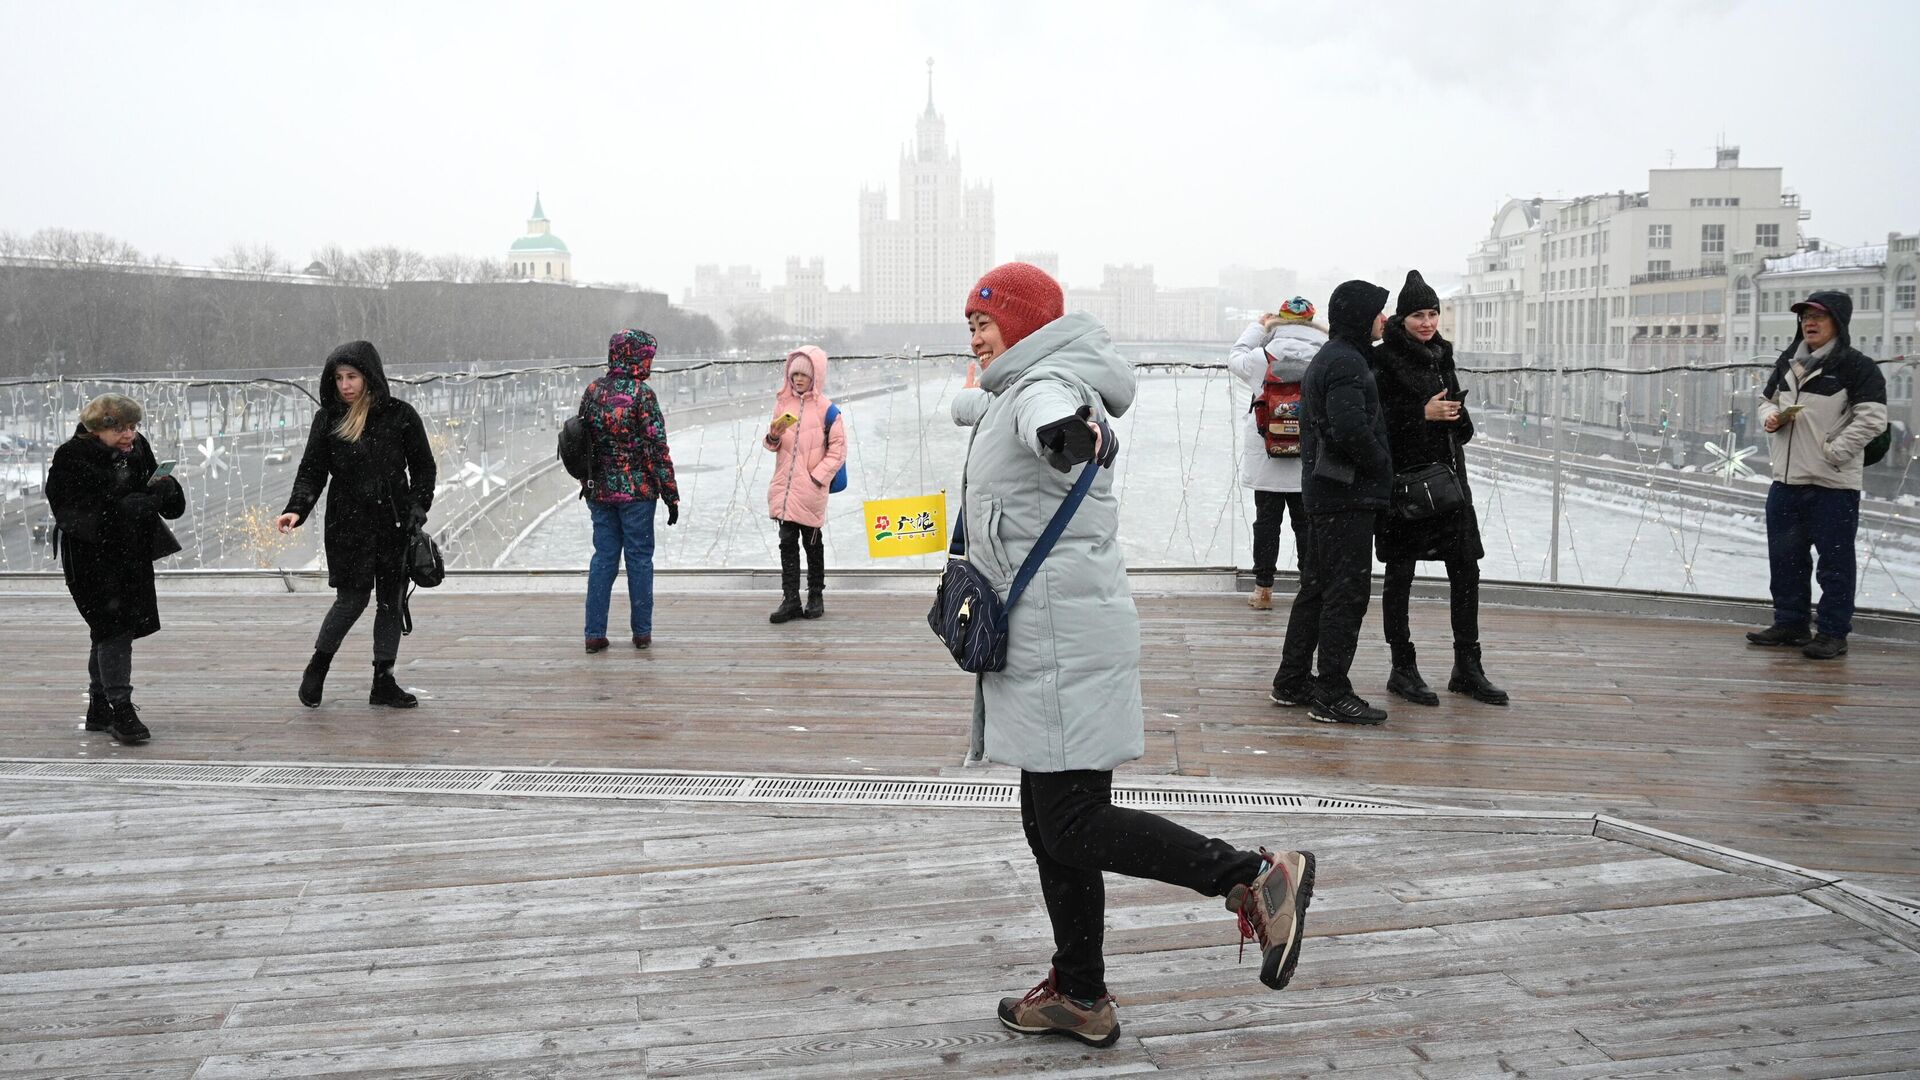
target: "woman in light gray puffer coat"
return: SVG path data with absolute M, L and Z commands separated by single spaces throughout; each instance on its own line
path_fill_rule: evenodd
M 1133 403 L 1136 380 L 1099 323 L 1085 314 L 1064 315 L 1061 287 L 1036 266 L 1010 262 L 987 273 L 970 294 L 966 308 L 980 380 L 954 399 L 955 422 L 973 428 L 962 491 L 968 557 L 1004 598 L 1018 570 L 1089 459 L 1104 469 L 1009 617 L 1007 666 L 981 676 L 975 693 L 970 761 L 992 761 L 1020 768 L 1022 824 L 1036 863 L 1056 945 L 1049 976 L 1024 997 L 1001 1000 L 999 1019 L 1014 1032 L 1064 1034 L 1094 1046 L 1110 1046 L 1119 1035 L 1103 976 L 1104 871 L 1151 878 L 1222 897 L 1263 952 L 1262 981 L 1278 990 L 1291 978 L 1313 889 L 1314 857 L 1308 852 L 1247 852 L 1147 813 L 1111 805 L 1112 768 L 1143 754 L 1139 625 L 1118 541 L 1118 507 L 1110 472 L 1120 445 L 1106 418 L 1123 415 Z

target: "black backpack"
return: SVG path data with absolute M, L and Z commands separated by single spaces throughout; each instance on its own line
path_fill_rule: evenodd
M 575 415 L 567 420 L 561 427 L 558 437 L 557 451 L 559 459 L 568 474 L 577 479 L 584 481 L 590 477 L 593 455 L 591 429 L 587 419 L 581 415 Z

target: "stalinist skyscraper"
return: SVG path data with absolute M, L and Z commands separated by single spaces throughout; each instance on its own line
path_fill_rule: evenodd
M 925 325 L 961 323 L 966 290 L 994 263 L 993 193 L 990 184 L 965 184 L 958 150 L 949 152 L 944 121 L 933 105 L 932 60 L 928 61 L 928 102 L 917 122 L 915 145 L 901 154 L 898 217 L 889 219 L 887 190 L 863 188 L 860 194 L 860 291 L 866 302 L 868 325 Z

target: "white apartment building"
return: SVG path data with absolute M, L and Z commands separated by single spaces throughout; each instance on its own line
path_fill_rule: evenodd
M 915 144 L 900 154 L 898 216 L 889 217 L 886 189 L 863 189 L 859 194 L 860 284 L 868 324 L 903 325 L 959 324 L 957 312 L 968 289 L 994 264 L 994 205 L 991 185 L 965 183 L 959 152 L 947 147 L 945 123 L 934 107 L 930 63 L 927 104 L 917 123 Z
M 1468 260 L 1466 287 L 1452 298 L 1459 350 L 1473 367 L 1566 367 L 1607 366 L 1652 369 L 1722 360 L 1727 347 L 1729 267 L 1738 252 L 1760 257 L 1796 250 L 1802 213 L 1797 197 L 1782 189 L 1782 169 L 1740 167 L 1737 147 L 1720 150 L 1714 168 L 1650 170 L 1647 190 L 1557 199 L 1510 200 L 1495 216 L 1493 227 Z M 1537 400 L 1545 390 L 1539 380 L 1522 378 L 1494 388 L 1493 402 L 1530 412 L 1544 412 L 1549 405 L 1575 420 L 1618 427 L 1682 424 L 1701 430 L 1727 411 L 1731 385 L 1708 394 L 1680 388 L 1680 377 L 1623 377 L 1590 372 L 1561 379 L 1558 403 Z

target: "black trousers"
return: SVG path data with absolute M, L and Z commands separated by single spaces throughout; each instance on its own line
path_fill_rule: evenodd
M 349 631 L 374 597 L 378 597 L 373 636 L 373 661 L 376 667 L 390 667 L 395 663 L 402 630 L 401 606 L 403 602 L 406 579 L 398 569 L 391 571 L 376 566 L 376 580 L 374 589 L 336 588 L 336 599 L 324 618 L 315 646 L 315 650 L 331 654 L 337 652 Z
M 1310 514 L 1306 556 L 1301 564 L 1302 585 L 1291 606 L 1281 664 L 1274 677 L 1275 688 L 1313 678 L 1317 693 L 1332 699 L 1352 692 L 1348 675 L 1357 647 L 1359 632 L 1370 598 L 1373 535 L 1377 513 L 1373 509 Z M 1317 677 L 1313 670 L 1316 651 L 1319 659 Z
M 1238 850 L 1223 840 L 1207 838 L 1153 814 L 1111 805 L 1112 772 L 1083 770 L 1052 773 L 1021 772 L 1021 811 L 1024 833 L 1038 865 L 1041 888 L 1057 946 L 1052 960 L 1060 992 L 1089 1001 L 1105 995 L 1103 946 L 1105 905 L 1103 871 L 1151 879 L 1185 887 L 1208 896 L 1223 896 L 1236 884 L 1250 884 L 1265 866 L 1259 854 Z
M 91 644 L 88 666 L 90 695 L 96 700 L 117 703 L 129 701 L 132 691 L 131 683 L 133 634 L 129 632 Z
M 804 548 L 807 566 L 808 592 L 821 592 L 824 588 L 824 550 L 822 529 L 803 525 L 783 519 L 779 521 L 779 540 L 782 570 L 782 587 L 784 596 L 797 598 L 799 594 L 800 572 L 800 550 Z
M 1283 517 L 1290 517 L 1297 553 L 1303 562 L 1306 549 L 1305 531 L 1306 527 L 1303 495 L 1298 492 L 1275 492 L 1256 490 L 1254 494 L 1255 517 L 1253 525 L 1253 567 L 1256 586 L 1271 588 L 1273 584 L 1278 558 Z
M 1458 647 L 1478 644 L 1478 599 L 1479 583 L 1478 560 L 1457 556 L 1445 560 L 1448 579 L 1453 644 Z M 1382 604 L 1382 613 L 1386 640 L 1391 644 L 1404 644 L 1410 642 L 1409 610 L 1411 589 L 1415 571 L 1415 560 L 1397 560 L 1385 564 Z

